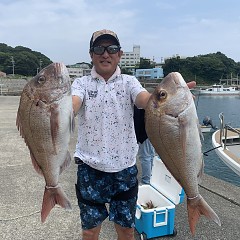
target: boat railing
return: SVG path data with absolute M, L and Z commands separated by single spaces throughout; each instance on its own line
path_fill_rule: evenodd
M 220 123 L 220 143 L 222 146 L 222 141 L 224 126 L 224 116 L 222 111 L 219 115 Z
M 239 130 L 234 128 L 228 124 L 225 124 L 224 126 L 224 117 L 223 113 L 221 113 L 219 114 L 220 124 L 220 142 L 221 146 L 224 145 L 223 147 L 225 151 L 227 145 L 228 133 L 230 131 L 238 134 L 240 139 L 240 132 Z M 224 142 L 223 140 L 224 137 Z

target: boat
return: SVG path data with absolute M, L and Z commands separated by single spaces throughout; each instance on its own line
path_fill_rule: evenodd
M 214 132 L 212 136 L 212 144 L 214 148 L 216 153 L 223 162 L 224 163 L 232 170 L 237 174 L 240 176 L 240 128 L 234 128 L 229 125 L 228 124 L 224 125 L 224 117 L 222 112 L 219 116 L 220 120 L 220 129 Z
M 210 126 L 201 125 L 201 132 L 204 133 L 211 133 L 217 130 L 215 129 L 217 128 L 213 128 Z
M 233 86 L 229 86 L 227 87 L 221 84 L 215 84 L 210 87 L 205 89 L 204 88 L 200 88 L 200 90 L 198 90 L 198 94 L 203 95 L 211 95 L 215 96 L 228 95 L 240 95 L 240 89 L 237 88 L 239 87 Z

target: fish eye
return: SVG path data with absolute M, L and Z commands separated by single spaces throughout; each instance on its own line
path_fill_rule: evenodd
M 40 76 L 38 79 L 38 83 L 43 84 L 46 80 L 45 76 Z
M 166 98 L 167 96 L 167 92 L 163 90 L 162 90 L 160 91 L 159 91 L 158 95 L 158 99 L 161 100 Z

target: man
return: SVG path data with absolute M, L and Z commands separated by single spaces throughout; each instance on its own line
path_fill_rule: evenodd
M 203 125 L 205 126 L 209 126 L 210 125 L 213 129 L 217 129 L 216 125 L 213 125 L 212 119 L 208 116 L 205 116 L 203 120 Z
M 118 240 L 134 240 L 134 224 L 138 186 L 137 178 L 136 157 L 138 149 L 134 128 L 133 114 L 134 104 L 139 108 L 145 108 L 150 97 L 150 93 L 144 89 L 136 78 L 132 76 L 121 74 L 118 64 L 122 55 L 120 43 L 116 34 L 109 30 L 102 30 L 94 32 L 90 41 L 90 49 L 89 51 L 93 64 L 91 75 L 76 79 L 72 84 L 73 106 L 75 115 L 78 115 L 78 139 L 74 156 L 78 166 L 76 190 L 82 226 L 83 240 L 97 240 L 100 232 L 102 222 L 109 216 L 109 219 L 114 222 L 116 230 L 118 236 Z M 106 209 L 105 203 L 109 203 L 109 210 Z
M 134 130 L 133 113 L 134 104 L 140 108 L 145 108 L 150 95 L 141 85 L 135 77 L 122 74 L 118 66 L 122 53 L 120 43 L 117 36 L 114 32 L 107 30 L 102 30 L 93 33 L 90 43 L 90 54 L 93 64 L 91 75 L 76 79 L 72 84 L 73 106 L 74 112 L 78 117 L 78 139 L 74 156 L 78 164 L 77 183 L 76 188 L 83 232 L 83 240 L 89 239 L 94 240 L 98 239 L 99 233 L 101 228 L 101 224 L 109 215 L 109 219 L 114 222 L 118 237 L 118 240 L 134 240 L 134 229 L 135 209 L 138 189 L 136 159 L 138 148 Z M 109 203 L 109 214 L 105 206 L 105 203 Z

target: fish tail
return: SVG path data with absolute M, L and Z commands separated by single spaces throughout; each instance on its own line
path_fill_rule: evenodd
M 69 210 L 71 209 L 71 204 L 66 195 L 60 186 L 57 185 L 57 187 L 46 187 L 44 193 L 42 207 L 41 215 L 41 219 L 42 223 L 44 223 L 52 208 L 57 204 L 66 209 Z
M 197 197 L 190 199 L 187 200 L 188 216 L 189 224 L 192 235 L 196 234 L 195 233 L 195 228 L 199 218 L 200 218 L 201 215 L 204 215 L 209 219 L 213 221 L 219 225 L 220 227 L 221 225 L 221 223 L 219 218 L 212 208 L 210 207 L 200 194 Z

